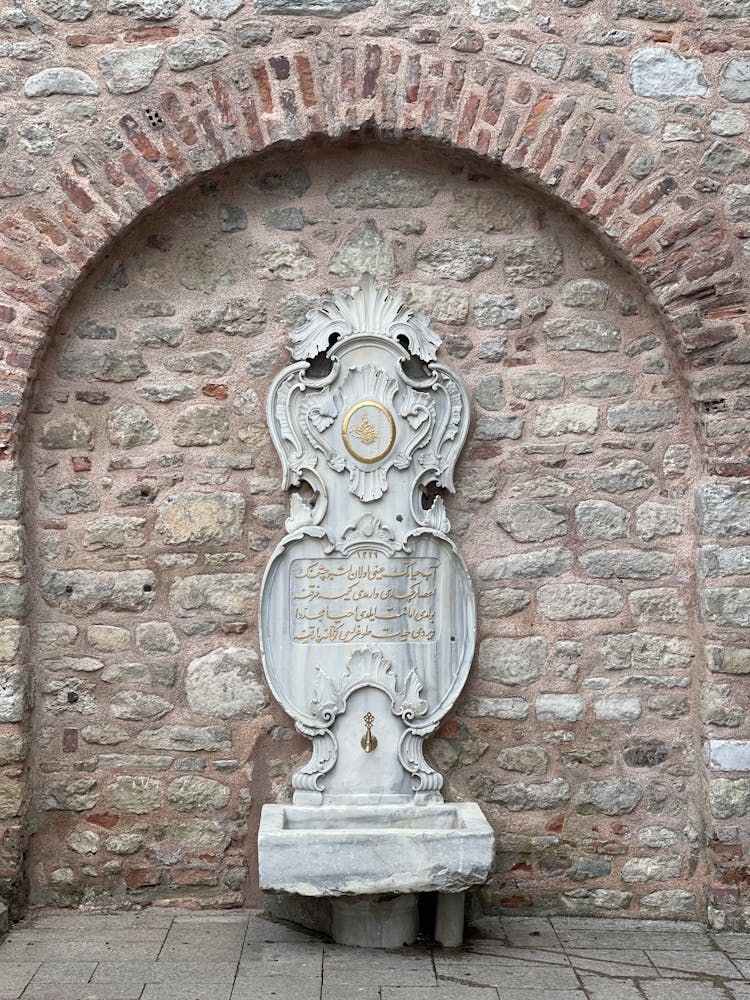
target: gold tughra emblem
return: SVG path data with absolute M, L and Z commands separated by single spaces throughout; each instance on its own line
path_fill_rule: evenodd
M 341 431 L 345 447 L 354 458 L 366 464 L 370 464 L 380 461 L 389 453 L 395 443 L 396 429 L 394 418 L 390 411 L 382 403 L 372 400 L 365 400 L 353 405 L 345 415 Z M 385 439 L 385 444 L 375 453 L 371 451 L 372 446 Z
M 349 433 L 360 440 L 366 445 L 371 445 L 382 437 L 368 419 L 366 415 L 362 415 L 360 422 L 354 428 L 350 429 Z

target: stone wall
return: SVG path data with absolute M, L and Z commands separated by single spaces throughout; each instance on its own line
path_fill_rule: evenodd
M 236 904 L 255 885 L 253 835 L 262 801 L 289 794 L 291 768 L 306 748 L 268 697 L 258 665 L 256 616 L 259 578 L 288 512 L 262 410 L 271 380 L 285 363 L 284 339 L 326 289 L 372 272 L 430 315 L 444 339 L 445 353 L 473 393 L 474 422 L 449 513 L 479 592 L 481 627 L 477 663 L 460 708 L 429 747 L 448 779 L 448 796 L 482 801 L 500 836 L 497 873 L 484 902 L 489 906 L 696 916 L 701 825 L 697 690 L 694 543 L 689 490 L 694 455 L 692 425 L 662 322 L 634 284 L 583 228 L 493 170 L 479 175 L 472 159 L 379 147 L 372 142 L 277 156 L 210 177 L 147 219 L 100 264 L 63 317 L 38 379 L 28 431 L 27 474 L 37 697 L 30 866 L 36 901 L 191 899 Z M 731 711 L 718 685 L 708 695 L 716 718 Z
M 305 309 L 286 300 L 346 283 L 365 259 L 428 311 L 475 392 L 477 421 L 453 513 L 483 596 L 483 638 L 472 692 L 433 746 L 455 795 L 481 796 L 504 836 L 490 906 L 709 916 L 714 925 L 745 928 L 750 795 L 747 707 L 748 562 L 744 542 L 750 532 L 745 243 L 749 234 L 747 0 L 559 0 L 386 1 L 196 0 L 27 0 L 0 10 L 0 375 L 0 536 L 2 627 L 0 682 L 0 889 L 19 907 L 30 877 L 36 898 L 81 899 L 101 893 L 238 901 L 258 802 L 282 788 L 301 743 L 288 741 L 285 720 L 262 706 L 252 632 L 253 581 L 278 528 L 284 498 L 270 492 L 276 467 L 257 433 L 265 384 L 287 329 Z M 435 191 L 408 184 L 390 198 L 422 197 L 423 206 L 382 205 L 366 185 L 330 194 L 316 163 L 331 163 L 328 178 L 367 169 L 347 134 L 367 131 L 394 144 L 378 153 L 381 170 L 416 168 L 440 181 Z M 189 666 L 194 676 L 223 674 L 256 719 L 217 720 L 190 703 Z M 167 223 L 137 219 L 198 177 L 188 202 L 196 216 L 162 245 Z M 241 573 L 247 578 L 231 611 L 218 579 L 207 612 L 193 606 L 190 576 Z M 249 177 L 307 169 L 309 189 L 254 186 Z M 87 743 L 84 729 L 107 724 L 128 732 L 122 744 Z M 125 302 L 174 301 L 174 315 L 129 315 Z M 107 850 L 128 815 L 147 830 L 122 844 L 132 855 Z M 589 220 L 604 242 L 550 209 L 547 194 Z M 171 733 L 175 746 L 150 746 L 147 734 L 175 724 L 212 733 Z M 79 812 L 53 807 L 77 767 Z M 62 321 L 59 313 L 93 266 L 102 288 L 82 288 Z M 286 143 L 286 159 L 260 161 L 259 150 Z M 138 795 L 160 808 L 152 813 L 124 813 Z M 247 342 L 231 326 L 267 346 L 249 363 Z M 226 646 L 243 651 L 219 663 L 201 659 Z M 27 615 L 68 631 L 27 630 Z M 185 357 L 207 352 L 196 370 L 178 370 Z M 511 173 L 546 194 L 516 192 Z M 450 148 L 473 150 L 474 160 L 455 161 Z M 417 136 L 432 144 L 424 155 L 406 141 Z M 220 302 L 250 300 L 219 316 Z M 145 773 L 143 754 L 166 768 Z M 504 193 L 481 206 L 482 188 Z M 181 830 L 181 846 L 158 839 Z M 136 576 L 94 578 L 92 570 Z

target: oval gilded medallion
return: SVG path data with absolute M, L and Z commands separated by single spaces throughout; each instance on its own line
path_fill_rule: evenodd
M 391 450 L 395 442 L 396 432 L 395 422 L 390 411 L 380 403 L 372 400 L 365 400 L 354 405 L 345 415 L 342 426 L 342 438 L 349 453 L 357 460 L 367 464 L 374 463 L 384 458 Z

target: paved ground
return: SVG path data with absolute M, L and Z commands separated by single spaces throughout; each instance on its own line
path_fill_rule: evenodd
M 566 918 L 544 920 L 487 918 L 474 928 L 474 937 L 460 950 L 418 947 L 388 952 L 347 949 L 247 911 L 192 912 L 151 909 L 136 913 L 88 915 L 67 911 L 46 911 L 18 925 L 0 947 L 0 1000 L 277 1000 L 750 1000 L 750 935 L 709 934 L 698 925 Z

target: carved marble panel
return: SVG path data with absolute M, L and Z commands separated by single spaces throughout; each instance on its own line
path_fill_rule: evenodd
M 452 491 L 454 467 L 467 433 L 469 410 L 465 391 L 453 373 L 435 360 L 440 338 L 395 295 L 365 277 L 360 288 L 334 293 L 292 336 L 294 362 L 275 381 L 268 399 L 268 425 L 282 464 L 284 485 L 293 491 L 286 535 L 269 561 L 261 591 L 260 626 L 263 663 L 273 694 L 313 743 L 312 760 L 294 776 L 295 802 L 439 800 L 442 777 L 425 762 L 421 746 L 459 696 L 473 657 L 476 625 L 474 600 L 468 572 L 453 542 L 440 491 Z M 374 738 L 364 750 L 365 715 L 371 715 Z M 356 725 L 348 712 L 357 705 Z

